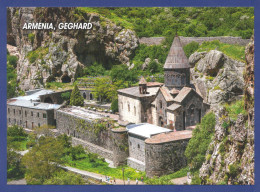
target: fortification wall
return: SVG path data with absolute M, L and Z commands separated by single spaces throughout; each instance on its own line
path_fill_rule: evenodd
M 190 139 L 182 139 L 184 140 L 180 140 L 164 143 L 146 143 L 145 146 L 146 151 L 145 154 L 145 169 L 147 176 L 148 177 L 159 176 L 175 172 L 180 169 L 186 166 L 187 165 L 187 161 L 185 156 L 184 153 L 189 140 Z
M 165 39 L 165 37 L 143 37 L 139 39 L 139 43 L 141 44 L 145 44 L 150 46 L 151 45 L 160 45 Z
M 82 145 L 83 147 L 87 148 L 88 151 L 94 153 L 96 153 L 103 157 L 108 159 L 113 160 L 114 157 L 113 152 L 114 151 L 109 150 L 94 144 L 77 138 L 73 137 L 72 138 L 72 145 L 74 146 L 78 145 Z
M 93 121 L 88 121 L 85 119 L 74 116 L 58 110 L 56 114 L 57 130 L 62 133 L 78 138 L 104 148 L 111 151 L 113 150 L 113 144 L 111 141 L 112 134 L 111 130 L 107 127 L 95 127 L 97 126 L 97 122 Z
M 180 40 L 181 40 L 183 46 L 193 41 L 197 42 L 200 44 L 205 41 L 209 41 L 218 40 L 221 42 L 231 44 L 237 44 L 242 46 L 246 46 L 249 43 L 250 39 L 243 39 L 240 37 L 223 36 L 213 37 L 186 37 L 180 36 Z M 160 45 L 164 41 L 165 37 L 143 37 L 139 39 L 140 44 L 145 44 L 149 46 L 152 45 Z
M 118 166 L 123 165 L 127 163 L 127 159 L 129 155 L 128 138 L 128 134 L 126 129 L 124 128 L 120 128 L 118 129 L 112 129 L 113 135 L 113 139 L 112 137 L 113 143 L 113 162 L 114 166 Z

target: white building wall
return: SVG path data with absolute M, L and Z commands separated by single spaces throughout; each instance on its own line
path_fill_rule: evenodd
M 158 121 L 156 113 L 156 109 L 153 105 L 151 108 L 152 110 L 152 114 L 153 124 L 156 125 L 157 125 Z
M 140 100 L 132 98 L 125 96 L 119 94 L 118 97 L 118 106 L 119 110 L 120 120 L 128 121 L 132 123 L 141 123 L 141 104 Z M 129 108 L 128 110 L 128 103 L 130 107 Z
M 174 113 L 168 112 L 167 113 L 167 125 L 171 124 L 170 123 L 171 120 L 173 124 L 174 126 L 175 121 L 175 117 Z

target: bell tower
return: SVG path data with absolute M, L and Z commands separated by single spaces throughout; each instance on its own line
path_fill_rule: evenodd
M 170 89 L 175 88 L 179 90 L 183 88 L 185 86 L 190 86 L 190 66 L 188 60 L 186 56 L 179 38 L 177 34 L 176 34 L 167 57 L 166 61 L 164 65 L 164 80 L 165 86 L 169 88 Z
M 144 78 L 143 75 L 140 79 L 139 84 L 139 93 L 142 94 L 146 94 L 147 92 L 147 82 Z

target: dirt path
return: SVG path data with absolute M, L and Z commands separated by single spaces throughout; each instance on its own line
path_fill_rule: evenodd
M 26 185 L 27 184 L 25 179 L 20 179 L 22 180 L 15 180 L 7 182 L 8 185 Z
M 63 168 L 67 170 L 86 177 L 90 177 L 101 181 L 109 184 L 114 184 L 114 183 L 113 178 L 114 177 L 110 177 L 110 182 L 106 181 L 106 180 L 105 176 L 100 174 L 87 171 L 67 166 L 62 166 Z M 120 179 L 116 179 L 116 183 L 115 184 L 118 185 L 124 185 L 124 181 Z M 130 185 L 136 185 L 136 181 L 134 181 L 130 180 Z M 138 181 L 138 185 L 145 185 L 140 181 Z M 126 177 L 125 184 L 126 185 L 128 185 L 128 182 Z M 111 182 L 112 179 L 112 183 Z
M 185 185 L 183 184 L 188 182 L 188 177 L 186 176 L 184 177 L 182 177 L 170 180 L 176 185 Z

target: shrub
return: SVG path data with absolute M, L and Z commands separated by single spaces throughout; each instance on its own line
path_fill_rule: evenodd
M 111 110 L 114 112 L 118 112 L 118 99 L 116 99 L 112 101 L 111 106 Z
M 192 42 L 184 46 L 183 49 L 187 57 L 189 58 L 191 54 L 193 54 L 199 47 L 199 43 L 192 41 Z
M 69 92 L 65 92 L 61 94 L 61 98 L 66 101 L 69 100 L 70 100 L 71 93 Z
M 203 163 L 205 160 L 205 155 L 211 141 L 211 139 L 214 133 L 215 121 L 215 117 L 214 113 L 210 112 L 203 117 L 201 123 L 197 125 L 195 129 L 192 134 L 193 134 L 193 137 L 191 138 L 185 151 L 185 155 L 187 158 L 188 163 L 191 165 L 191 171 L 195 171 L 200 168 Z
M 34 42 L 35 34 L 31 33 L 28 34 L 28 38 L 30 41 L 32 45 Z
M 239 100 L 233 103 L 229 104 L 225 104 L 224 106 L 228 113 L 228 115 L 232 120 L 236 120 L 239 113 L 240 114 L 246 115 L 247 113 L 247 112 L 244 108 L 244 99 L 240 99 L 242 100 Z

